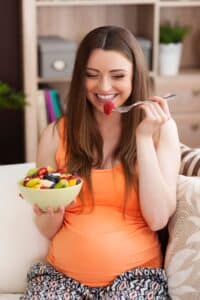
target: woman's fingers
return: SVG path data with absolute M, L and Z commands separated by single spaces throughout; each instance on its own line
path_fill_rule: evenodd
M 65 209 L 65 207 L 63 206 L 59 207 L 53 211 L 55 212 L 53 213 L 64 213 Z
M 146 118 L 147 120 L 152 121 L 158 124 L 161 124 L 167 120 L 167 116 L 165 114 L 162 110 L 157 103 L 148 101 L 146 101 L 146 103 L 140 106 L 145 112 Z
M 151 100 L 147 101 L 146 101 L 139 107 L 143 108 L 146 114 L 146 117 L 150 117 L 151 119 L 156 121 L 159 123 L 163 123 L 167 121 L 171 116 L 169 111 L 167 103 L 166 103 L 166 107 L 164 102 L 166 102 L 164 99 L 157 97 L 151 98 Z M 163 100 L 165 101 L 162 101 Z M 164 107 L 166 108 L 163 108 Z
M 65 206 L 61 206 L 57 208 L 49 207 L 48 206 L 47 210 L 43 211 L 36 203 L 33 207 L 34 212 L 38 215 L 47 214 L 51 215 L 52 217 L 55 214 L 64 214 L 65 210 Z M 75 200 L 68 206 L 68 207 L 74 204 Z
M 43 212 L 42 211 L 36 203 L 33 207 L 33 209 L 36 215 L 41 215 Z
M 155 103 L 155 102 L 159 104 L 162 109 L 167 116 L 168 118 L 168 120 L 171 116 L 168 105 L 167 100 L 161 97 L 156 96 L 152 96 L 154 97 L 149 98 L 149 100 Z
M 56 208 L 49 207 L 47 210 L 47 213 L 51 215 L 58 214 L 63 214 L 65 210 L 65 207 L 63 206 Z
M 47 208 L 47 212 L 49 215 L 53 215 L 54 211 L 55 210 L 51 207 L 49 207 Z
M 145 103 L 143 105 L 142 103 L 139 107 L 143 109 L 145 113 L 146 119 L 150 120 L 154 120 L 155 118 L 155 116 L 153 112 L 152 113 L 152 109 L 151 109 L 149 104 Z
M 47 214 L 52 215 L 58 211 L 58 209 L 54 209 L 51 207 L 47 208 L 46 212 L 45 210 L 44 212 L 36 203 L 33 207 L 33 209 L 37 216 L 38 215 Z M 59 209 L 60 211 L 60 208 Z
M 152 107 L 152 111 L 154 111 L 155 117 L 156 115 L 158 121 L 163 124 L 164 123 L 169 119 L 168 115 L 164 112 L 160 105 L 156 102 L 152 102 L 151 107 Z

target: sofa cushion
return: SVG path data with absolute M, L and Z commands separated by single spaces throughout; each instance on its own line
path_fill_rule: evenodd
M 1 194 L 0 203 L 0 223 L 1 221 L 0 232 L 1 243 L 0 252 L 0 293 L 19 293 L 25 291 L 26 275 L 29 268 L 33 263 L 44 258 L 46 255 L 48 247 L 48 242 L 38 231 L 34 223 L 34 214 L 31 205 L 17 195 L 19 194 L 17 183 L 21 178 L 23 178 L 28 169 L 35 165 L 32 163 L 26 163 L 22 164 L 10 165 L 4 166 L 0 166 L 0 196 Z
M 180 173 L 181 175 L 190 176 L 199 176 L 200 178 L 200 149 L 198 148 L 191 148 L 183 144 L 181 144 L 181 162 Z
M 166 252 L 165 261 L 165 268 L 168 276 L 169 292 L 173 300 L 194 300 L 200 299 L 200 177 L 188 177 L 180 175 L 178 180 L 177 193 L 177 208 L 169 223 L 169 241 Z
M 19 294 L 0 294 L 0 300 L 19 300 L 19 299 L 21 295 Z

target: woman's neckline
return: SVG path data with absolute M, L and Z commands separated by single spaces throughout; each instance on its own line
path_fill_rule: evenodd
M 113 169 L 121 168 L 121 162 L 118 162 L 111 167 L 102 169 L 98 169 L 92 168 L 92 172 L 109 172 L 115 170 Z

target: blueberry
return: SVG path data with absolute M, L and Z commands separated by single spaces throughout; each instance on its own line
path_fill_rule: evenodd
M 59 181 L 60 177 L 55 175 L 49 174 L 45 174 L 44 177 L 44 179 L 47 179 L 55 183 L 57 183 Z

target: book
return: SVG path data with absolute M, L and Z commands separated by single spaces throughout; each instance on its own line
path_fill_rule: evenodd
M 62 115 L 62 111 L 60 103 L 60 99 L 58 93 L 55 89 L 51 89 L 50 91 L 52 104 L 53 106 L 54 111 L 56 118 L 58 118 Z
M 50 90 L 46 89 L 45 92 L 45 96 L 46 106 L 47 110 L 48 120 L 50 123 L 54 121 L 55 119 L 56 121 L 56 117 L 52 101 L 51 93 Z

